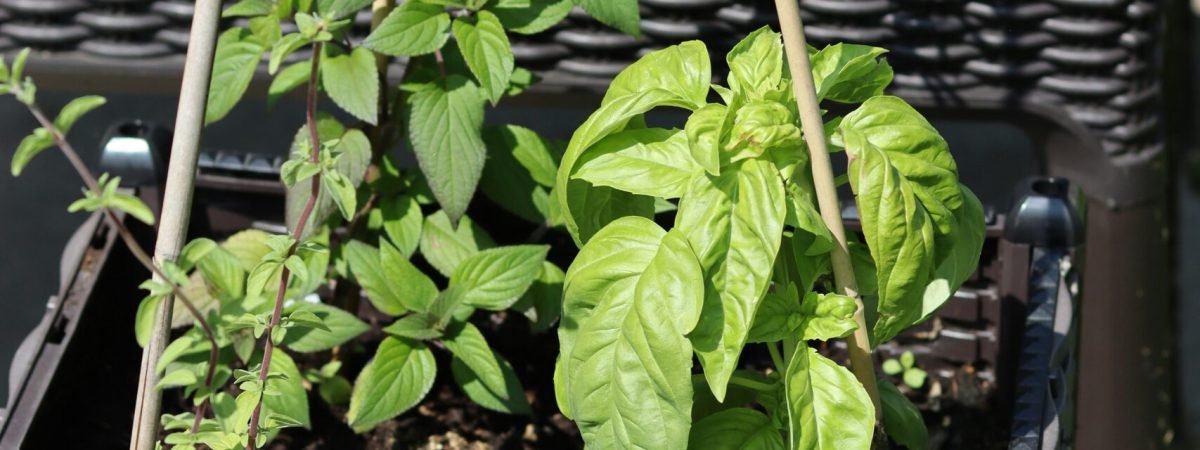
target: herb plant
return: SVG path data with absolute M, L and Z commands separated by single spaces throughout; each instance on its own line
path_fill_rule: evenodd
M 103 211 L 146 267 L 163 279 L 142 284 L 149 293 L 138 308 L 135 332 L 143 346 L 152 329 L 155 310 L 172 298 L 190 312 L 176 315 L 175 325 L 186 329 L 166 347 L 156 370 L 163 374 L 159 389 L 179 388 L 195 407 L 191 412 L 162 415 L 162 443 L 173 448 L 261 448 L 283 428 L 310 426 L 306 381 L 326 402 L 349 405 L 346 421 L 355 431 L 365 431 L 412 408 L 428 393 L 437 374 L 432 346 L 452 355 L 452 376 L 467 396 L 486 408 L 513 414 L 529 413 L 530 405 L 511 365 L 490 347 L 471 319 L 474 313 L 510 310 L 528 316 L 542 332 L 557 319 L 563 271 L 545 259 L 549 247 L 537 243 L 540 232 L 526 245 L 499 246 L 466 213 L 479 183 L 505 186 L 488 192 L 490 200 L 545 229 L 559 224 L 551 196 L 559 151 L 531 130 L 515 125 L 483 126 L 485 108 L 521 92 L 537 80 L 533 73 L 515 66 L 507 33 L 537 34 L 560 21 L 578 3 L 604 22 L 623 27 L 637 18 L 636 5 L 584 0 L 409 0 L 397 5 L 391 0 L 242 0 L 225 9 L 224 16 L 245 18 L 247 26 L 228 29 L 218 39 L 205 121 L 211 125 L 226 116 L 245 94 L 263 59 L 272 78 L 268 104 L 304 86 L 305 122 L 290 145 L 291 157 L 280 169 L 287 189 L 287 235 L 247 229 L 220 242 L 203 237 L 187 244 L 177 261 L 155 265 L 119 221 L 115 209 L 152 224 L 151 211 L 134 197 L 119 191 L 119 179 L 102 176 L 95 181 L 64 138 L 76 118 L 105 102 L 100 97 L 85 97 L 69 104 L 54 122 L 47 121 L 34 102 L 36 86 L 21 75 L 28 50 L 0 73 L 0 89 L 27 105 L 43 126 L 23 141 L 13 160 L 14 176 L 39 152 L 57 144 L 87 183 L 84 199 L 71 205 L 70 210 Z M 372 359 L 351 383 L 341 364 L 352 342 L 372 327 L 358 317 L 361 291 L 374 310 L 390 318 Z M 346 36 L 354 15 L 367 7 L 372 11 L 372 32 L 360 43 Z M 403 143 L 415 153 L 419 170 L 400 169 L 388 152 Z M 389 86 L 386 68 L 394 57 L 408 58 L 400 85 Z M 345 123 L 317 107 L 323 92 L 353 123 Z M 316 353 L 329 358 L 315 367 L 301 367 L 292 355 Z
M 763 27 L 729 51 L 727 86 L 712 84 L 709 54 L 701 42 L 688 42 L 648 54 L 621 72 L 613 81 L 599 108 L 574 133 L 558 170 L 556 191 L 566 228 L 582 248 L 565 275 L 556 388 L 560 410 L 576 421 L 589 448 L 757 448 L 838 449 L 871 447 L 877 415 L 866 387 L 849 371 L 807 344 L 846 337 L 856 330 L 856 300 L 833 292 L 830 253 L 835 243 L 817 208 L 811 169 L 780 35 Z M 817 96 L 824 101 L 858 106 L 843 116 L 826 112 L 823 123 L 831 150 L 846 154 L 849 169 L 841 178 L 854 192 L 864 240 L 849 245 L 873 347 L 930 316 L 974 270 L 983 240 L 983 211 L 976 197 L 958 181 L 956 166 L 944 140 L 919 113 L 899 98 L 881 95 L 893 76 L 880 48 L 842 44 L 809 50 Z M 924 448 L 925 429 L 915 408 L 886 380 L 879 384 L 882 421 L 890 436 L 909 448 Z M 661 106 L 692 111 L 683 129 L 647 127 L 643 114 Z M 739 364 L 748 344 L 764 344 L 772 367 L 753 371 Z M 671 229 L 654 222 L 655 203 L 663 198 L 679 205 Z M 703 375 L 692 375 L 693 355 L 699 360 Z M 721 102 L 709 103 L 711 88 Z

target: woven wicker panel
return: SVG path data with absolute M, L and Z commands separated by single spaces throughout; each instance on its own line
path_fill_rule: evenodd
M 802 0 L 801 5 L 810 41 L 817 46 L 840 41 L 879 45 L 892 49 L 888 58 L 896 69 L 895 88 L 924 90 L 969 99 L 975 90 L 1002 88 L 1015 99 L 1035 94 L 1061 106 L 1074 120 L 1092 129 L 1108 154 L 1119 159 L 1143 161 L 1162 150 L 1158 53 L 1160 0 Z M 514 36 L 513 49 L 519 64 L 588 86 L 600 86 L 629 63 L 650 50 L 688 40 L 703 39 L 717 56 L 752 29 L 776 23 L 771 0 L 642 0 L 642 37 L 632 37 L 604 27 L 578 10 L 554 28 L 534 36 Z M 115 59 L 162 59 L 177 65 L 176 55 L 184 51 L 193 7 L 192 0 L 0 0 L 0 50 L 23 46 Z M 359 39 L 368 31 L 369 13 L 358 15 L 353 33 Z M 293 60 L 307 57 L 300 51 Z

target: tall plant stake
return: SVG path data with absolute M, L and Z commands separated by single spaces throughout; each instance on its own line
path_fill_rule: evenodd
M 836 188 L 813 78 L 797 0 L 775 0 L 786 55 L 793 82 L 793 88 L 802 124 L 803 135 L 808 146 L 814 183 L 821 215 L 826 226 L 834 237 L 835 243 L 831 253 L 831 259 L 836 287 L 839 293 L 855 299 L 857 310 L 854 316 L 858 328 L 847 339 L 853 374 L 866 390 L 874 406 L 877 420 L 882 414 L 874 370 L 863 303 L 859 291 L 848 249 L 844 227 L 841 218 Z
M 155 246 L 155 258 L 158 262 L 175 260 L 185 243 L 191 207 L 200 136 L 203 125 L 222 2 L 218 0 L 198 0 L 195 5 L 183 75 L 159 228 Z M 152 450 L 157 436 L 161 395 L 156 386 L 160 378 L 156 369 L 160 357 L 169 339 L 173 302 L 173 296 L 162 301 L 156 314 L 152 334 L 143 352 L 130 446 L 130 450 Z M 163 282 L 160 275 L 156 273 L 155 279 Z

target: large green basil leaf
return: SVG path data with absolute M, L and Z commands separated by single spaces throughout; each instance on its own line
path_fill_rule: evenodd
M 462 302 L 471 306 L 497 311 L 506 309 L 518 300 L 526 292 L 542 270 L 542 264 L 550 247 L 543 245 L 520 245 L 494 248 L 482 251 L 465 259 L 458 265 L 450 279 L 452 285 L 458 286 L 464 292 Z
M 923 116 L 899 97 L 881 96 L 872 98 L 844 117 L 839 126 L 845 141 L 848 131 L 858 132 L 872 147 L 887 155 L 888 162 L 932 217 L 938 234 L 950 234 L 954 224 L 953 212 L 962 207 L 963 197 L 958 180 L 957 166 L 945 140 Z M 849 155 L 855 159 L 861 159 L 866 151 L 863 146 L 845 142 Z
M 709 175 L 718 175 L 720 166 L 720 143 L 725 134 L 725 119 L 728 112 L 726 105 L 714 104 L 708 104 L 692 113 L 687 120 L 684 130 L 687 136 L 689 150 L 695 163 L 700 165 Z
M 944 140 L 923 117 L 903 101 L 894 97 L 874 97 L 847 116 L 840 126 L 842 138 L 851 157 L 850 181 L 857 195 L 867 243 L 876 266 L 879 319 L 874 326 L 873 343 L 882 342 L 931 313 L 942 304 L 973 270 L 978 250 L 982 243 L 982 209 L 973 198 L 968 198 L 957 179 L 957 169 Z
M 874 407 L 866 391 L 850 371 L 825 357 L 805 345 L 799 345 L 796 349 L 789 362 L 785 379 L 786 399 L 790 448 L 794 450 L 865 450 L 870 448 L 875 424 Z
M 731 161 L 757 157 L 772 148 L 784 149 L 788 153 L 801 153 L 804 148 L 800 130 L 796 125 L 798 121 L 787 105 L 774 101 L 765 100 L 751 102 L 737 109 L 729 140 L 724 149 L 731 152 Z
M 485 100 L 478 87 L 461 75 L 450 75 L 444 85 L 433 83 L 411 95 L 406 106 L 409 139 L 421 169 L 424 174 L 435 197 L 454 225 L 465 212 L 481 176 L 487 151 L 481 136 Z
M 588 150 L 580 160 L 577 171 L 572 178 L 585 180 L 595 186 L 609 187 L 634 194 L 668 199 L 682 197 L 691 177 L 701 170 L 689 152 L 687 135 L 681 130 L 651 129 L 644 128 L 619 132 L 606 137 Z
M 362 432 L 369 430 L 378 424 L 394 417 L 414 406 L 429 392 L 435 379 L 437 365 L 432 353 L 423 343 L 395 337 L 387 337 L 380 344 L 372 361 L 363 368 L 355 382 L 346 419 L 355 431 Z
M 778 88 L 783 79 L 784 69 L 783 47 L 781 41 L 781 35 L 771 30 L 769 26 L 765 26 L 750 34 L 729 51 L 726 57 L 730 70 L 727 82 L 735 95 L 751 99 L 762 99 L 764 93 Z
M 585 181 L 571 179 L 585 151 L 610 134 L 623 129 L 635 118 L 655 107 L 669 106 L 694 110 L 704 105 L 711 79 L 711 63 L 704 43 L 692 41 L 650 53 L 625 69 L 615 78 L 600 106 L 574 133 L 560 165 L 555 186 L 565 225 L 577 244 L 583 245 L 594 234 L 615 218 L 630 215 L 652 216 L 654 200 L 650 197 L 631 195 L 617 192 L 610 188 L 594 187 Z
M 585 246 L 567 274 L 564 301 L 565 315 L 560 331 L 562 349 L 559 369 L 560 389 L 565 393 L 569 412 L 575 418 L 589 449 L 632 448 L 685 449 L 691 423 L 692 390 L 691 375 L 692 355 L 686 335 L 696 324 L 703 287 L 701 267 L 685 238 L 677 231 L 666 233 L 649 219 L 625 216 L 604 228 Z
M 888 51 L 882 48 L 853 44 L 840 43 L 828 46 L 811 56 L 814 82 L 817 90 L 818 98 L 845 103 L 858 103 L 882 94 L 884 89 L 892 82 L 893 70 L 885 60 L 876 59 Z
M 747 408 L 732 408 L 709 416 L 696 423 L 691 433 L 689 448 L 717 450 L 741 450 L 745 449 L 764 450 L 782 450 L 786 448 L 782 435 L 769 417 L 758 411 Z
M 949 235 L 938 235 L 934 242 L 939 252 L 944 254 L 945 248 L 949 248 L 948 254 L 939 263 L 930 282 L 926 287 L 923 299 L 922 320 L 926 319 L 951 297 L 954 293 L 975 271 L 977 267 L 986 233 L 985 217 L 981 201 L 965 186 L 960 186 L 964 199 L 963 206 L 954 212 L 955 226 Z
M 853 148 L 856 154 L 849 170 L 851 184 L 855 191 L 864 235 L 875 264 L 878 302 L 877 315 L 871 334 L 872 345 L 887 341 L 918 320 L 922 314 L 924 290 L 934 268 L 934 227 L 929 213 L 913 192 L 913 183 L 907 182 L 892 163 L 888 154 L 875 147 L 856 131 L 843 130 L 848 149 Z
M 542 332 L 548 330 L 552 323 L 559 318 L 561 312 L 564 272 L 550 261 L 544 261 L 538 276 L 530 287 L 518 302 L 513 305 L 512 309 L 523 313 L 532 323 L 531 327 L 534 332 Z
M 914 404 L 889 381 L 881 378 L 877 383 L 879 390 L 880 400 L 883 416 L 883 424 L 888 438 L 911 450 L 923 450 L 928 448 L 928 432 L 921 413 Z
M 781 178 L 775 166 L 770 161 L 748 160 L 737 165 L 728 167 L 717 177 L 702 173 L 693 178 L 688 193 L 681 199 L 675 227 L 684 233 L 699 257 L 705 271 L 706 285 L 703 313 L 699 324 L 690 336 L 714 394 L 719 400 L 723 399 L 729 377 L 735 368 L 761 300 L 765 294 L 782 237 L 786 198 Z

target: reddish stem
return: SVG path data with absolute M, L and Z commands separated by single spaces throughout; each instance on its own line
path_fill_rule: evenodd
M 204 385 L 211 389 L 219 352 L 219 347 L 213 330 L 193 302 L 185 295 L 181 289 L 164 274 L 151 257 L 140 245 L 132 233 L 117 216 L 111 208 L 106 207 L 102 209 L 104 219 L 118 232 L 127 247 L 139 262 L 156 276 L 170 284 L 173 295 L 187 308 L 203 331 L 210 344 L 209 363 L 206 372 Z M 78 153 L 61 132 L 45 115 L 35 102 L 27 105 L 28 109 L 42 127 L 50 133 L 55 143 L 71 164 L 90 191 L 97 195 L 101 194 L 98 182 L 83 162 Z M 208 400 L 195 408 L 195 419 L 190 433 L 196 433 Z M 21 91 L 16 84 L 12 84 L 14 93 Z
M 306 119 L 311 145 L 311 163 L 320 164 L 320 144 L 316 121 L 317 89 L 322 42 L 313 43 L 311 68 L 307 94 Z M 264 335 L 266 339 L 259 377 L 261 387 L 265 389 L 274 348 L 273 331 L 280 323 L 290 272 L 285 264 L 282 271 L 271 320 Z M 294 240 L 285 258 L 294 255 L 319 198 L 322 174 L 318 173 L 312 177 L 310 196 L 298 219 L 292 236 Z M 259 400 L 251 416 L 248 429 L 247 448 L 255 448 L 260 420 L 262 405 L 262 398 L 260 394 Z

